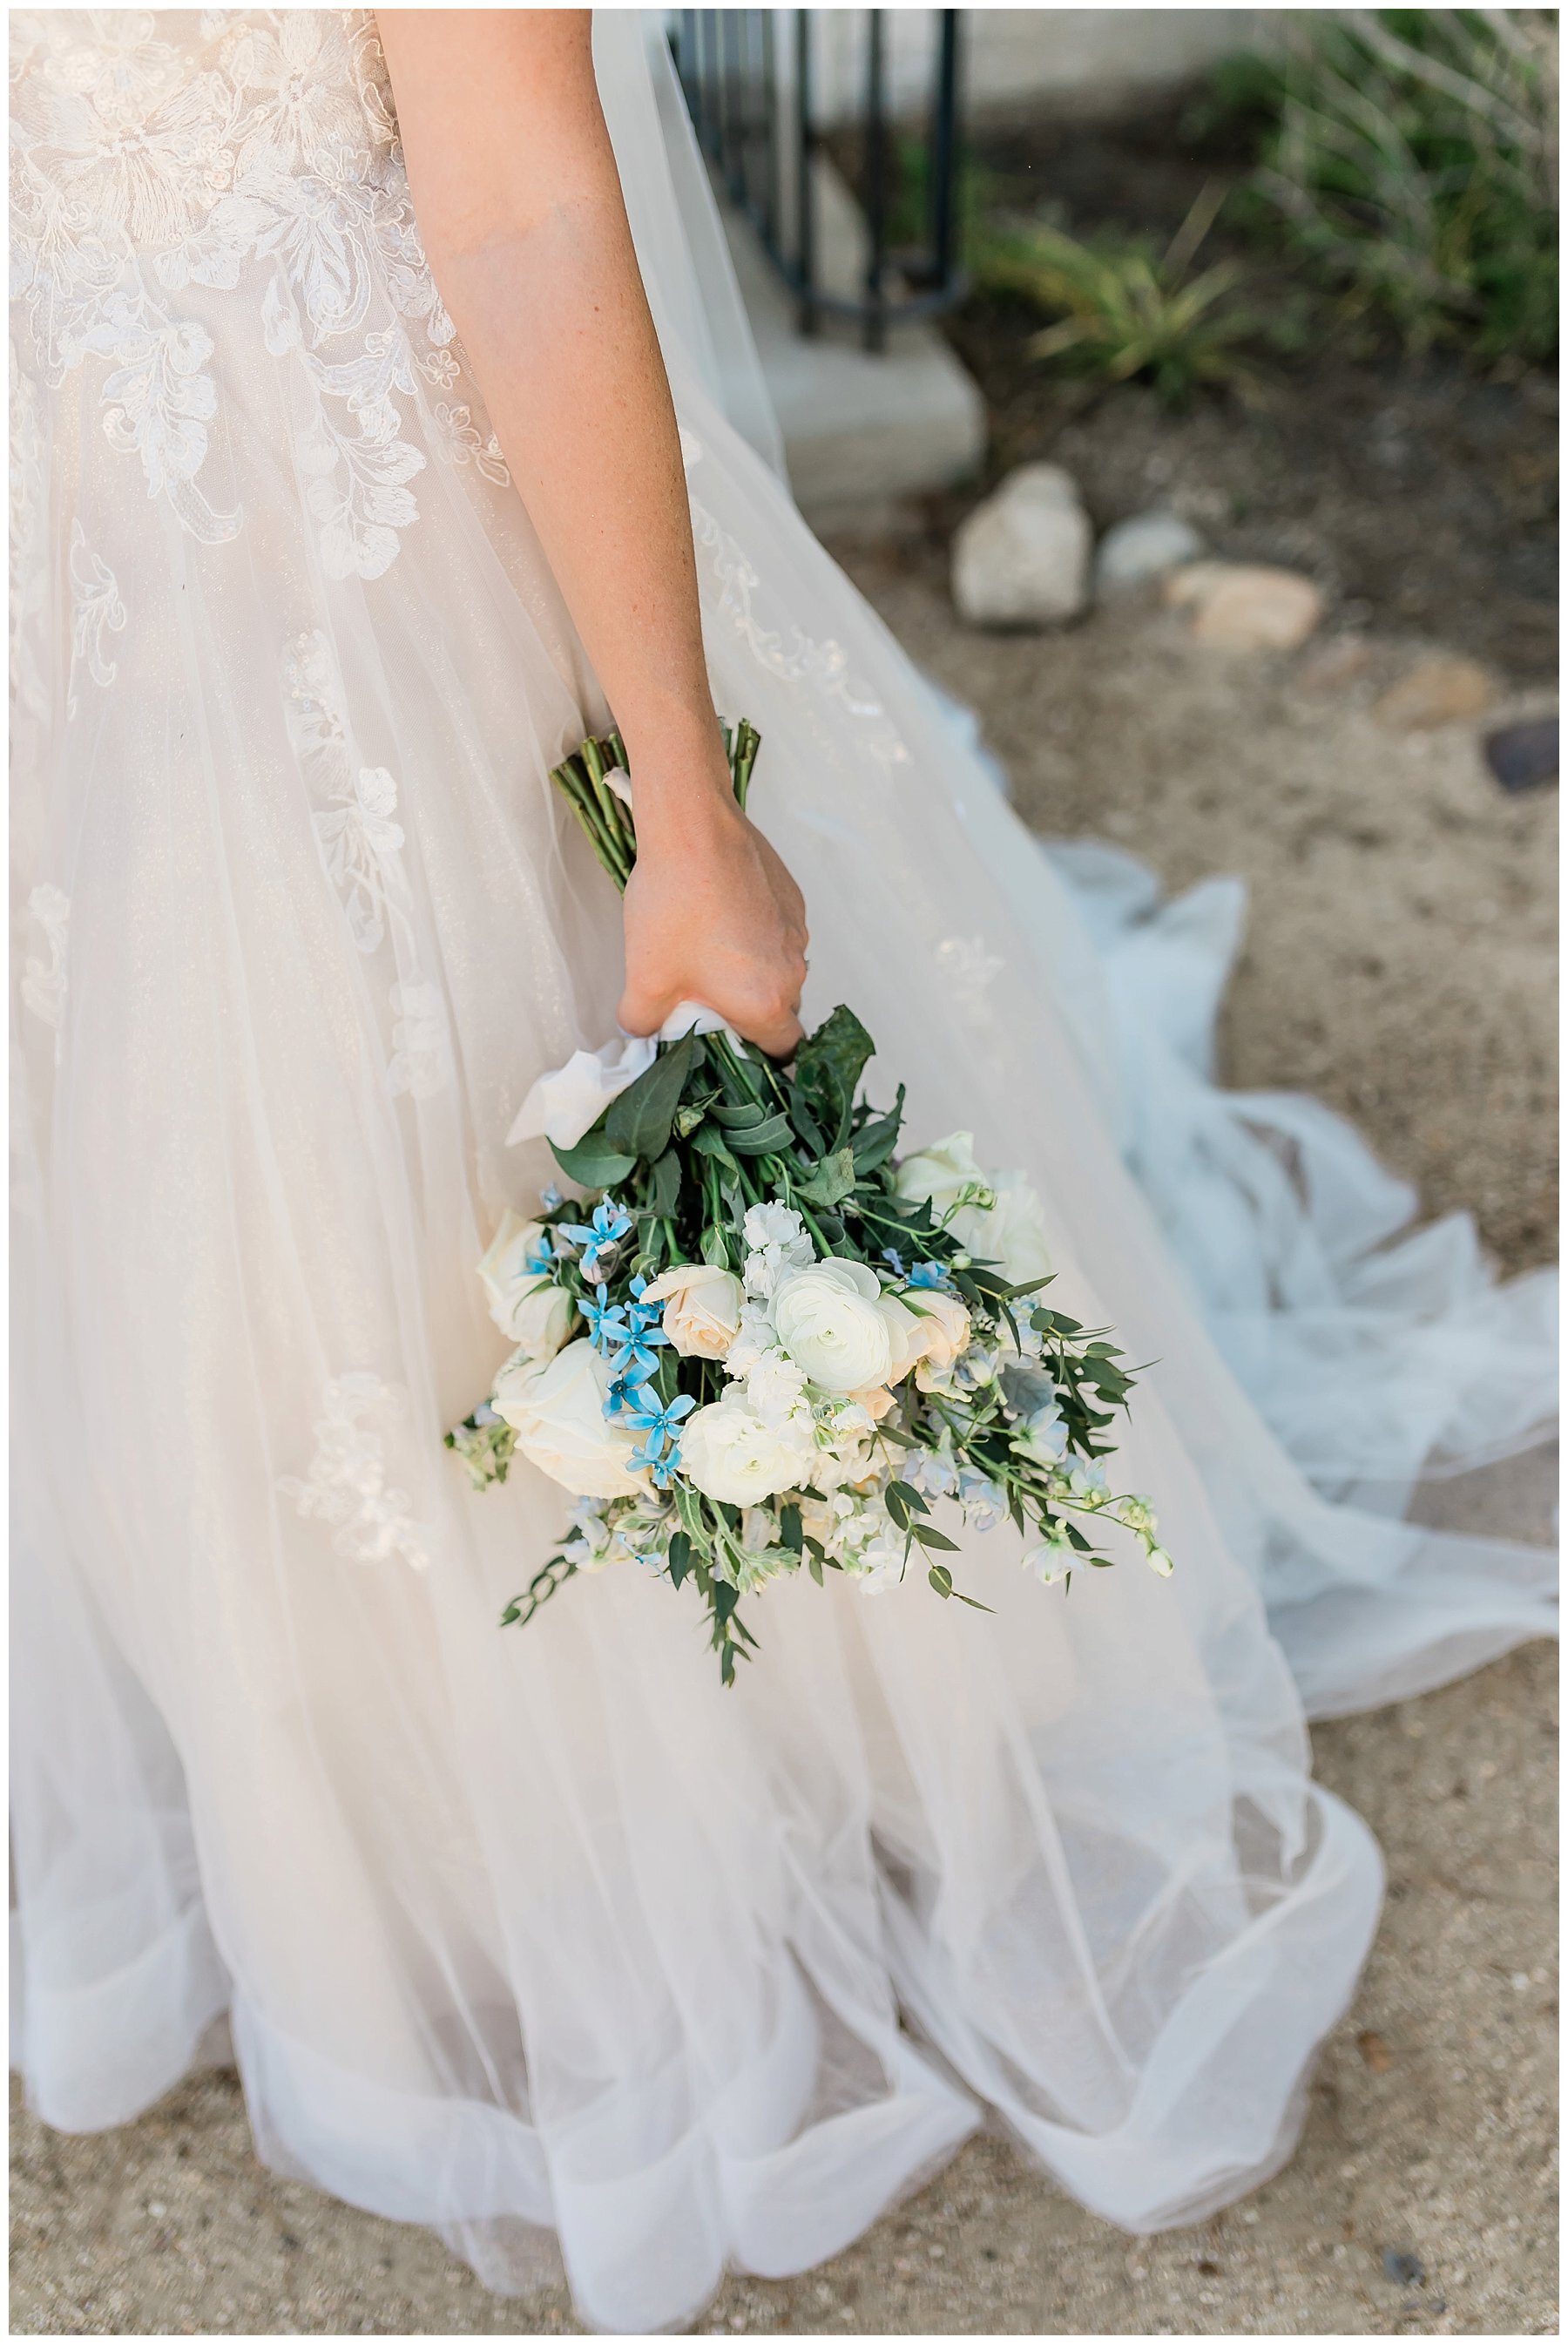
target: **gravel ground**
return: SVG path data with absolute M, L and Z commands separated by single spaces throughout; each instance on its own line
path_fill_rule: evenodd
M 1387 1915 L 1355 2004 L 1318 2064 L 1301 2150 L 1271 2185 L 1202 2228 L 1134 2241 L 1081 2211 L 997 2138 L 972 2141 L 939 2178 L 829 2267 L 787 2284 L 729 2281 L 706 2323 L 713 2333 L 1544 2334 L 1555 2331 L 1554 1654 L 1534 1646 L 1446 1691 L 1316 1733 L 1320 1773 L 1370 1819 L 1390 1863 Z M 1380 641 L 1353 681 L 1312 691 L 1302 659 L 1239 661 L 1192 652 L 1174 621 L 1139 604 L 1055 638 L 979 638 L 958 630 L 928 558 L 853 556 L 859 580 L 926 667 L 981 710 L 1028 817 L 1048 833 L 1106 835 L 1150 854 L 1174 887 L 1217 870 L 1241 870 L 1253 886 L 1251 935 L 1227 1016 L 1228 1079 L 1312 1089 L 1352 1114 L 1433 1207 L 1472 1203 L 1497 1255 L 1515 1268 L 1547 1257 L 1552 1237 L 1552 938 L 1554 793 L 1509 801 L 1485 776 L 1470 731 L 1391 736 L 1369 707 L 1417 647 Z M 47 2134 L 14 2101 L 13 2333 L 577 2333 L 564 2290 L 510 2303 L 490 2299 L 432 2237 L 349 2210 L 256 2165 L 232 2074 L 194 2078 L 132 2127 L 89 2139 Z M 1516 1535 L 1547 1536 L 1553 1480 L 1539 1459 L 1466 1486 L 1469 1512 Z

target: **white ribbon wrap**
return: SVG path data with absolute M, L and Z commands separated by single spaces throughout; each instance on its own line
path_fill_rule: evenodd
M 578 1049 L 562 1067 L 540 1076 L 533 1085 L 506 1137 L 508 1147 L 543 1137 L 560 1149 L 577 1146 L 614 1099 L 653 1064 L 658 1041 L 674 1041 L 691 1032 L 703 1035 L 723 1031 L 739 1046 L 742 1036 L 715 1012 L 690 1001 L 678 1004 L 654 1037 L 626 1036 L 592 1052 Z

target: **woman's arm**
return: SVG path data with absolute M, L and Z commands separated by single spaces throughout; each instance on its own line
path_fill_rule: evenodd
M 588 11 L 388 9 L 377 20 L 397 101 L 414 206 L 431 268 L 464 346 L 511 471 L 624 738 L 636 779 L 638 860 L 626 899 L 627 983 L 620 1015 L 630 1031 L 652 1032 L 681 998 L 699 998 L 764 1047 L 781 1055 L 797 1041 L 806 936 L 802 898 L 779 857 L 736 808 L 705 670 L 688 501 L 672 400 L 634 254 L 616 166 L 594 85 Z

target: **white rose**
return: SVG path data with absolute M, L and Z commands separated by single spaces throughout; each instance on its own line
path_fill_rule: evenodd
M 1046 1238 L 1043 1210 L 1034 1187 L 1017 1171 L 996 1176 L 986 1173 L 974 1157 L 971 1134 L 960 1132 L 904 1159 L 894 1178 L 898 1194 L 910 1201 L 929 1200 L 939 1222 L 955 1207 L 965 1188 L 978 1186 L 991 1192 L 992 1205 L 972 1203 L 960 1207 L 946 1223 L 950 1234 L 977 1258 L 999 1264 L 1011 1283 L 1028 1284 L 1050 1275 L 1051 1266 Z
M 551 1280 L 541 1277 L 516 1296 L 506 1329 L 523 1354 L 537 1364 L 554 1359 L 579 1320 L 573 1296 Z
M 902 1159 L 895 1177 L 896 1192 L 910 1201 L 930 1200 L 938 1221 L 954 1206 L 965 1188 L 990 1188 L 991 1183 L 974 1157 L 972 1134 L 961 1130 Z
M 665 1271 L 647 1287 L 641 1298 L 645 1305 L 664 1302 L 663 1329 L 678 1354 L 714 1359 L 723 1359 L 731 1348 L 739 1327 L 744 1295 L 740 1281 L 725 1268 L 706 1264 L 682 1264 Z
M 608 1366 L 588 1340 L 579 1338 L 542 1365 L 517 1358 L 502 1370 L 491 1399 L 497 1411 L 516 1430 L 520 1451 L 542 1471 L 578 1497 L 606 1497 L 641 1493 L 644 1484 L 626 1469 L 637 1447 L 637 1436 L 603 1415 L 610 1380 Z
M 884 1290 L 879 1297 L 879 1307 L 888 1328 L 891 1350 L 891 1361 L 888 1380 L 894 1384 L 902 1380 L 926 1353 L 922 1321 L 901 1298 Z
M 550 1233 L 539 1220 L 525 1220 L 508 1209 L 477 1268 L 493 1319 L 516 1343 L 524 1340 L 523 1329 L 514 1321 L 520 1307 L 534 1298 L 541 1283 L 547 1282 L 539 1265 L 551 1255 Z M 558 1349 L 570 1327 L 572 1315 L 569 1298 L 564 1298 L 568 1307 L 560 1318 L 560 1332 L 548 1349 L 551 1352 Z M 538 1304 L 527 1316 L 529 1330 L 537 1335 L 540 1323 Z
M 809 1427 L 769 1425 L 736 1389 L 722 1399 L 696 1410 L 682 1426 L 680 1465 L 683 1474 L 708 1496 L 722 1502 L 748 1506 L 803 1483 L 815 1458 Z
M 782 1278 L 773 1298 L 773 1318 L 779 1341 L 813 1382 L 830 1394 L 857 1392 L 886 1384 L 891 1369 L 893 1349 L 888 1319 L 882 1309 L 879 1280 L 865 1264 L 831 1257 L 809 1267 L 792 1270 Z
M 949 1368 L 969 1347 L 971 1338 L 971 1324 L 968 1309 L 955 1298 L 939 1290 L 923 1288 L 912 1291 L 908 1303 L 908 1315 L 916 1319 L 918 1330 L 910 1367 L 925 1363 L 939 1371 Z
M 980 1231 L 963 1240 L 976 1255 L 1000 1263 L 1004 1273 L 1013 1284 L 1031 1284 L 1051 1274 L 1051 1262 L 1046 1234 L 1043 1208 L 1035 1188 L 1018 1173 L 1000 1175 L 994 1183 L 997 1201 L 990 1212 L 979 1214 Z

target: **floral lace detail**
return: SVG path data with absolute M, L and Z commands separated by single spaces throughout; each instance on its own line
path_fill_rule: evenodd
M 279 1493 L 293 1501 L 301 1516 L 334 1524 L 333 1551 L 356 1561 L 381 1561 L 397 1553 L 414 1569 L 423 1571 L 431 1561 L 428 1527 L 415 1518 L 411 1500 L 403 1490 L 387 1485 L 384 1437 L 363 1421 L 370 1414 L 397 1419 L 406 1412 L 402 1395 L 373 1373 L 358 1369 L 329 1381 L 324 1389 L 321 1414 L 313 1428 L 317 1447 L 305 1478 L 284 1478 L 276 1484 Z
M 909 762 L 909 751 L 878 700 L 849 673 L 847 652 L 835 640 L 816 641 L 791 621 L 787 632 L 765 625 L 756 606 L 761 581 L 736 539 L 725 530 L 697 497 L 690 497 L 690 513 L 697 547 L 707 552 L 720 587 L 719 608 L 731 621 L 761 666 L 782 682 L 809 685 L 864 726 L 866 745 L 878 762 L 889 767 Z M 682 454 L 689 475 L 702 460 L 701 443 L 684 428 L 679 434 Z
M 393 1020 L 387 1081 L 393 1096 L 429 1096 L 445 1086 L 452 1071 L 446 1008 L 440 990 L 418 967 L 413 899 L 404 859 L 406 834 L 397 817 L 398 788 L 389 769 L 358 763 L 352 748 L 342 683 L 327 637 L 319 628 L 301 634 L 285 651 L 287 726 L 307 780 L 325 801 L 310 817 L 325 872 L 342 903 L 350 936 L 361 954 L 375 954 L 391 935 L 401 949 L 406 973 L 389 992 Z
M 46 883 L 35 886 L 27 900 L 27 913 L 41 931 L 49 955 L 46 960 L 32 955 L 26 960 L 21 988 L 25 1006 L 56 1032 L 55 1056 L 57 1064 L 63 1053 L 63 1027 L 68 981 L 68 945 L 69 899 L 58 886 Z
M 22 12 L 14 21 L 13 256 L 19 293 L 45 374 L 53 383 L 93 359 L 105 366 L 98 397 L 110 445 L 139 458 L 150 496 L 166 498 L 186 530 L 205 544 L 224 543 L 240 530 L 241 511 L 216 508 L 200 482 L 218 401 L 210 334 L 176 306 L 190 287 L 232 289 L 251 279 L 269 353 L 294 357 L 316 396 L 297 450 L 328 575 L 373 579 L 386 571 L 418 508 L 407 485 L 427 460 L 404 437 L 397 397 L 416 390 L 411 331 L 441 350 L 453 338 L 414 226 L 373 15 L 302 10 L 202 16 L 199 47 L 159 39 L 150 13 Z
M 444 435 L 444 444 L 451 462 L 460 467 L 471 462 L 483 477 L 497 486 L 511 486 L 511 476 L 498 438 L 493 430 L 484 435 L 474 422 L 469 406 L 438 402 L 433 411 Z
M 72 592 L 72 652 L 65 703 L 67 719 L 77 714 L 76 678 L 83 666 L 93 682 L 101 688 L 113 684 L 118 673 L 117 663 L 106 658 L 103 640 L 106 629 L 115 633 L 124 629 L 127 617 L 113 571 L 88 545 L 80 519 L 73 519 L 70 539 L 69 572 Z

